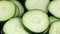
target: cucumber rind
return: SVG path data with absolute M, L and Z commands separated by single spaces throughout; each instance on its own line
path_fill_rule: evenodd
M 49 20 L 47 14 L 44 13 L 45 13 L 39 10 L 32 10 L 27 12 L 28 12 L 23 15 L 22 20 L 25 27 L 32 31 L 32 32 L 39 33 L 39 32 L 42 32 L 45 31 L 48 27 L 49 26 Z M 36 13 L 38 15 L 38 14 L 40 15 L 40 14 L 43 14 L 44 15 L 44 19 L 41 17 L 42 15 L 38 17 L 41 17 L 44 21 L 43 22 L 48 24 L 42 24 L 44 26 L 41 28 L 41 26 L 39 27 L 38 26 L 35 26 L 31 24 L 32 22 L 28 22 L 30 20 L 30 17 L 32 20 L 33 18 L 31 18 L 32 16 L 34 16 L 34 13 Z M 35 25 L 39 25 L 37 23 Z M 31 14 L 29 15 L 29 14 Z M 46 19 L 44 20 L 44 19 Z M 45 21 L 45 20 L 47 20 Z M 41 25 L 41 24 L 40 25 Z M 33 27 L 33 28 L 32 28 Z M 35 27 L 35 28 L 34 28 Z
M 16 11 L 14 17 L 17 17 L 19 12 L 19 10 L 17 6 L 16 7 Z

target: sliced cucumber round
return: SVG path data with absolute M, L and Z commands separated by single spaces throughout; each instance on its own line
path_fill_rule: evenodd
M 12 2 L 8 1 L 0 1 L 0 21 L 5 21 L 9 19 L 14 16 L 15 12 L 15 6 Z
M 26 27 L 33 32 L 37 33 L 45 31 L 48 27 L 49 25 L 49 20 L 47 14 L 46 15 L 43 11 L 39 10 L 32 10 L 30 11 L 29 11 L 23 15 L 23 16 L 22 20 L 25 27 Z
M 13 1 L 13 2 L 18 8 L 18 16 L 21 17 L 24 12 L 24 9 L 22 5 L 19 1 Z
M 60 34 L 60 20 L 58 21 L 53 22 L 53 23 L 50 28 L 49 33 L 50 34 Z
M 47 7 L 50 1 L 51 0 L 26 0 L 25 3 L 26 8 L 29 10 L 35 9 L 39 9 L 45 11 L 47 13 L 48 12 Z
M 60 18 L 60 1 L 52 1 L 49 5 L 48 10 L 49 8 L 50 13 L 56 17 Z
M 53 21 L 59 20 L 59 19 L 53 16 L 50 16 L 49 19 L 50 19 L 50 23 L 55 22 Z
M 14 18 L 13 18 L 8 21 L 4 24 L 3 30 L 5 34 L 27 34 L 29 33 L 25 31 L 22 25 L 22 23 L 21 18 L 16 18 L 18 17 Z

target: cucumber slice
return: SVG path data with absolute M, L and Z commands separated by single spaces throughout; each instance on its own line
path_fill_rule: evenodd
M 60 20 L 58 21 L 53 22 L 53 23 L 50 28 L 49 33 L 50 34 L 60 34 Z
M 4 24 L 3 30 L 5 34 L 29 34 L 29 33 L 25 31 L 22 25 L 21 18 L 16 18 L 18 17 L 14 18 L 13 18 L 8 21 Z
M 38 33 L 45 31 L 48 27 L 49 25 L 49 20 L 47 14 L 46 15 L 43 11 L 39 10 L 33 10 L 29 11 L 23 15 L 22 21 L 23 21 L 24 26 L 33 32 Z
M 8 1 L 0 1 L 0 21 L 5 21 L 13 17 L 15 13 L 15 6 L 12 2 Z
M 51 14 L 58 18 L 60 18 L 60 1 L 52 1 L 49 5 L 49 7 L 48 8 Z
M 53 16 L 50 16 L 49 19 L 50 19 L 50 23 L 55 22 L 53 21 L 59 20 L 59 19 Z
M 51 0 L 26 0 L 25 2 L 25 6 L 28 10 L 37 9 L 43 10 L 43 11 L 47 13 L 48 12 L 47 7 L 50 1 Z
M 18 16 L 21 17 L 23 15 L 24 11 L 24 9 L 22 5 L 19 1 L 13 1 L 13 2 L 18 8 Z

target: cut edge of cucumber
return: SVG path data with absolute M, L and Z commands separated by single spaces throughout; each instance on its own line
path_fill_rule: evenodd
M 24 11 L 24 9 L 22 5 L 19 1 L 12 1 L 18 8 L 18 15 L 16 16 L 21 17 L 23 15 Z

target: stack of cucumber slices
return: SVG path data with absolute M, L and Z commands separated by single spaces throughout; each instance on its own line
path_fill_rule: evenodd
M 60 0 L 0 0 L 0 24 L 3 24 L 2 29 L 0 29 L 1 32 L 1 34 L 60 34 Z M 0 28 L 1 28 L 1 27 Z

